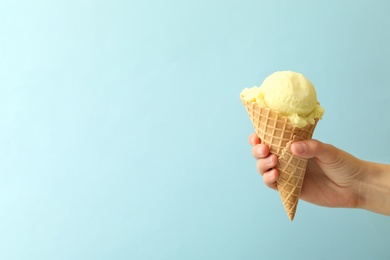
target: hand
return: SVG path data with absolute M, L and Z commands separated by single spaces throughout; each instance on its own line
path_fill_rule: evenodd
M 335 207 L 359 207 L 359 189 L 360 181 L 366 170 L 365 163 L 349 154 L 331 145 L 315 140 L 308 140 L 294 143 L 291 147 L 292 153 L 299 157 L 308 158 L 308 163 L 300 198 L 308 202 L 322 206 Z M 276 155 L 269 153 L 269 149 L 266 145 L 262 144 L 256 134 L 251 134 L 249 138 L 249 143 L 253 146 L 252 153 L 257 160 L 257 168 L 259 172 L 263 177 L 264 182 L 269 188 L 277 189 L 276 180 L 280 177 L 276 167 L 278 159 Z

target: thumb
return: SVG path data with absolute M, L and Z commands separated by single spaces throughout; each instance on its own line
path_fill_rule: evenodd
M 334 146 L 327 144 L 321 142 L 317 140 L 312 139 L 308 140 L 295 142 L 291 145 L 291 150 L 293 154 L 299 157 L 304 158 L 311 158 L 315 157 L 320 161 L 324 163 L 332 163 L 338 160 L 338 150 Z

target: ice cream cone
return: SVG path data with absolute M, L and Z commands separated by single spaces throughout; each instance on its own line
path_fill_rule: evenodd
M 278 161 L 277 169 L 279 173 L 279 177 L 277 181 L 277 187 L 287 214 L 290 220 L 294 218 L 306 170 L 307 163 L 307 159 L 303 159 L 295 156 L 291 153 L 290 147 L 293 142 L 303 140 L 311 139 L 318 120 L 313 124 L 309 124 L 302 128 L 295 127 L 290 123 L 288 118 L 279 113 L 266 108 L 261 107 L 258 103 L 249 101 L 241 98 L 242 102 L 246 109 L 252 122 L 256 132 L 262 143 L 268 145 L 271 153 L 277 155 Z

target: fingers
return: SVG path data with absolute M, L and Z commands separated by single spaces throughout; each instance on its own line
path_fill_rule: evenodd
M 276 190 L 277 188 L 276 182 L 279 176 L 278 172 L 275 168 L 277 164 L 277 156 L 273 154 L 270 154 L 269 148 L 267 145 L 261 144 L 261 141 L 258 136 L 253 132 L 249 137 L 249 143 L 253 146 L 252 150 L 252 154 L 255 159 L 257 159 L 257 169 L 259 173 L 263 176 L 263 180 L 266 186 Z
M 269 147 L 263 144 L 258 144 L 254 146 L 253 145 L 252 152 L 253 157 L 257 159 L 264 158 L 269 155 Z
M 263 176 L 263 180 L 266 186 L 268 186 L 268 187 L 276 190 L 277 188 L 276 182 L 279 176 L 279 174 L 275 167 L 276 167 L 277 163 L 277 156 L 273 154 L 268 154 L 268 156 L 264 158 L 261 158 L 257 160 L 257 169 L 259 173 Z
M 311 139 L 313 140 L 309 140 L 296 142 L 291 145 L 291 149 L 292 153 L 299 157 L 306 158 L 311 158 L 315 157 L 319 160 L 324 163 L 332 163 L 338 160 L 339 156 L 338 149 L 331 145 L 323 143 L 317 140 Z
M 252 133 L 249 137 L 249 143 L 253 146 L 254 146 L 260 143 L 260 140 L 258 136 L 254 133 Z
M 270 154 L 270 155 L 264 158 L 261 158 L 257 160 L 257 169 L 261 175 L 262 175 L 271 169 L 277 166 L 277 159 L 276 155 L 272 154 Z
M 276 182 L 279 176 L 279 174 L 277 170 L 275 169 L 271 169 L 263 174 L 263 180 L 266 186 L 268 186 L 270 188 L 277 190 L 277 186 Z

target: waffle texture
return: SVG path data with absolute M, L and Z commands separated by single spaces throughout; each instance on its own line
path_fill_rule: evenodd
M 310 124 L 302 128 L 295 127 L 289 122 L 288 118 L 276 112 L 269 109 L 260 107 L 257 103 L 241 99 L 246 109 L 255 129 L 256 133 L 259 137 L 262 143 L 267 145 L 270 149 L 270 152 L 278 156 L 278 162 L 277 169 L 279 173 L 279 177 L 277 181 L 277 187 L 287 214 L 291 221 L 294 219 L 306 170 L 307 163 L 307 159 L 300 158 L 295 156 L 291 153 L 290 147 L 293 142 L 311 139 L 318 120 L 316 120 L 314 124 Z

